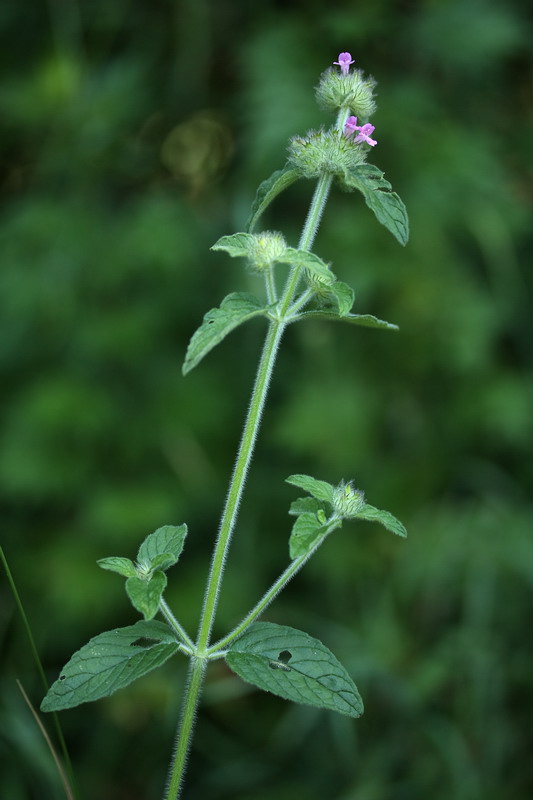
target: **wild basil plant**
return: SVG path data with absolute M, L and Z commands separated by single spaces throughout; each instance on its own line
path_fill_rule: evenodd
M 190 671 L 181 711 L 177 739 L 164 798 L 174 800 L 180 794 L 198 706 L 209 662 L 221 658 L 241 679 L 290 701 L 316 706 L 357 718 L 363 713 L 363 704 L 352 678 L 324 644 L 304 631 L 259 620 L 276 596 L 335 530 L 359 520 L 377 521 L 393 533 L 405 537 L 405 528 L 394 516 L 367 503 L 363 491 L 348 480 L 337 485 L 302 474 L 292 475 L 286 480 L 299 491 L 289 510 L 294 520 L 289 539 L 289 565 L 235 628 L 214 643 L 211 638 L 228 552 L 280 342 L 287 326 L 301 321 L 320 319 L 395 331 L 396 326 L 368 314 L 351 313 L 355 295 L 350 285 L 337 280 L 331 265 L 311 249 L 333 182 L 348 192 L 359 192 L 379 222 L 404 246 L 408 238 L 408 221 L 404 204 L 379 169 L 366 161 L 377 144 L 370 118 L 375 109 L 374 80 L 353 67 L 351 55 L 344 51 L 322 75 L 315 94 L 322 109 L 338 114 L 334 125 L 291 139 L 287 164 L 259 186 L 245 231 L 222 237 L 212 248 L 244 259 L 246 266 L 264 277 L 265 295 L 262 299 L 243 292 L 230 293 L 217 308 L 209 310 L 189 343 L 183 367 L 185 376 L 238 325 L 254 317 L 265 317 L 268 328 L 212 557 L 197 637 L 193 638 L 176 618 L 164 598 L 168 572 L 180 558 L 187 533 L 187 525 L 166 525 L 147 536 L 140 546 L 135 560 L 116 556 L 100 559 L 99 566 L 125 577 L 125 592 L 143 619 L 132 625 L 98 634 L 72 656 L 42 702 L 42 711 L 58 711 L 107 696 L 176 656 L 190 658 Z M 301 178 L 317 181 L 298 246 L 289 246 L 281 232 L 255 232 L 263 212 L 277 196 Z

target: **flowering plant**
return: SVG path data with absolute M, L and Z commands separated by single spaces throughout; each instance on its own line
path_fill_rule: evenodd
M 264 299 L 242 292 L 229 293 L 217 308 L 209 310 L 189 343 L 182 370 L 186 375 L 234 329 L 253 317 L 264 317 L 268 327 L 210 567 L 197 636 L 193 638 L 182 626 L 164 599 L 168 570 L 179 561 L 187 534 L 187 525 L 166 525 L 149 534 L 139 547 L 135 560 L 117 555 L 100 559 L 99 566 L 124 577 L 126 594 L 142 618 L 136 624 L 99 634 L 72 656 L 42 702 L 42 711 L 61 711 L 111 694 L 178 654 L 190 658 L 190 669 L 165 799 L 177 798 L 181 790 L 198 706 L 209 661 L 224 659 L 230 669 L 248 683 L 294 702 L 317 706 L 356 718 L 363 714 L 363 704 L 354 681 L 326 645 L 301 630 L 258 620 L 275 598 L 318 549 L 345 521 L 372 520 L 404 538 L 406 529 L 392 514 L 367 503 L 363 492 L 344 480 L 337 486 L 304 474 L 291 475 L 286 481 L 303 492 L 288 509 L 294 520 L 289 538 L 289 564 L 257 603 L 232 630 L 214 643 L 211 637 L 228 553 L 279 346 L 288 324 L 318 318 L 392 331 L 398 327 L 369 314 L 353 313 L 354 290 L 336 278 L 331 266 L 311 249 L 334 180 L 345 190 L 361 192 L 368 207 L 402 245 L 409 239 L 406 208 L 378 168 L 367 163 L 368 152 L 377 145 L 369 118 L 375 109 L 373 90 L 376 82 L 356 69 L 350 53 L 344 51 L 322 77 L 317 88 L 317 100 L 323 108 L 338 112 L 334 126 L 291 139 L 287 164 L 259 186 L 245 231 L 222 237 L 210 248 L 246 259 L 247 266 L 264 277 Z M 254 232 L 268 205 L 283 191 L 302 178 L 318 178 L 298 247 L 291 247 L 280 232 Z M 285 264 L 290 270 L 280 291 L 279 269 Z

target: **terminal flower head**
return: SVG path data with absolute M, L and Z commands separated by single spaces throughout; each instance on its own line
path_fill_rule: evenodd
M 368 123 L 358 127 L 357 122 L 357 117 L 351 115 L 346 121 L 344 128 L 344 134 L 348 137 L 352 136 L 357 132 L 358 132 L 354 139 L 355 142 L 359 142 L 363 141 L 372 146 L 376 145 L 378 142 L 370 137 L 376 127 Z
M 350 52 L 341 52 L 338 57 L 338 61 L 333 63 L 340 66 L 343 75 L 347 75 L 351 64 L 355 63 L 351 56 Z

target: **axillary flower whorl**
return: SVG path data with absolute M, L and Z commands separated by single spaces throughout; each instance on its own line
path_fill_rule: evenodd
M 358 143 L 335 130 L 328 131 L 322 130 L 312 131 L 303 137 L 297 136 L 292 138 L 289 144 L 289 162 L 299 170 L 304 177 L 313 178 L 325 173 L 342 176 L 351 169 L 365 163 L 367 150 Z

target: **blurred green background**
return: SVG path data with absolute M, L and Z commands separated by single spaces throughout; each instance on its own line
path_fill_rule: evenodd
M 356 310 L 397 322 L 400 334 L 308 322 L 288 331 L 282 348 L 224 586 L 217 633 L 234 624 L 287 563 L 288 505 L 296 495 L 283 478 L 298 471 L 334 482 L 354 478 L 371 503 L 394 512 L 410 529 L 406 543 L 371 524 L 344 525 L 270 609 L 265 618 L 303 629 L 323 640 L 349 669 L 365 699 L 366 713 L 358 722 L 263 695 L 240 683 L 219 663 L 212 667 L 198 726 L 185 797 L 219 800 L 525 800 L 533 795 L 530 752 L 533 681 L 532 415 L 531 254 L 532 23 L 521 0 L 379 0 L 350 3 L 202 0 L 38 0 L 1 5 L 1 319 L 2 427 L 0 457 L 2 540 L 50 680 L 74 651 L 99 631 L 135 621 L 118 576 L 98 570 L 95 560 L 108 555 L 134 556 L 141 538 L 162 524 L 188 522 L 190 535 L 167 598 L 188 630 L 195 630 L 210 553 L 265 328 L 254 321 L 231 336 L 184 380 L 180 371 L 186 344 L 204 314 L 229 291 L 258 289 L 239 261 L 207 250 L 219 236 L 242 229 L 258 183 L 284 164 L 287 138 L 331 121 L 315 106 L 313 90 L 319 75 L 344 49 L 378 79 L 377 148 L 370 155 L 408 205 L 413 235 L 405 250 L 374 219 L 359 196 L 333 193 L 315 249 L 356 292 Z M 161 796 L 186 666 L 177 660 L 109 699 L 61 714 L 84 800 L 150 800 Z M 63 798 L 50 756 L 14 682 L 18 676 L 37 707 L 43 691 L 7 582 L 0 585 L 2 799 Z M 313 187 L 302 181 L 276 201 L 265 221 L 295 244 Z

